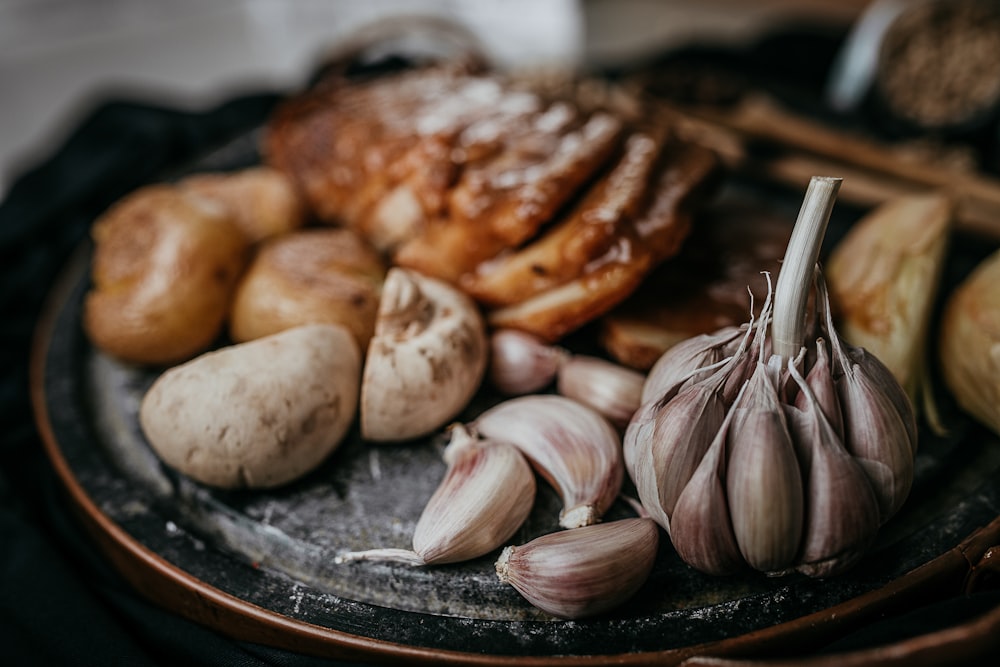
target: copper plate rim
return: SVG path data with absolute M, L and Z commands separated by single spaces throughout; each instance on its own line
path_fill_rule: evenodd
M 884 586 L 834 606 L 791 621 L 719 641 L 666 650 L 608 655 L 524 656 L 489 655 L 406 645 L 355 635 L 293 619 L 230 595 L 195 577 L 145 547 L 99 509 L 81 485 L 63 455 L 50 421 L 44 386 L 46 358 L 56 319 L 88 255 L 81 247 L 54 285 L 36 328 L 30 358 L 30 392 L 35 421 L 47 456 L 66 491 L 80 521 L 118 572 L 144 597 L 186 618 L 238 640 L 267 645 L 311 655 L 346 660 L 405 661 L 410 664 L 528 665 L 677 665 L 693 657 L 772 655 L 777 648 L 784 655 L 819 647 L 877 618 L 912 608 L 916 603 L 959 593 L 974 568 L 990 547 L 1000 544 L 1000 516 L 970 535 L 957 546 Z M 887 658 L 914 657 L 909 649 L 935 647 L 934 654 L 966 646 L 995 645 L 1000 631 L 1000 607 L 967 624 L 887 646 L 838 655 L 832 664 L 884 664 Z M 829 656 L 794 663 L 804 665 L 825 665 Z

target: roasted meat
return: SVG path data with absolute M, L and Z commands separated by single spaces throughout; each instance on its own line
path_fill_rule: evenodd
M 283 104 L 268 126 L 264 146 L 267 162 L 293 176 L 320 220 L 355 228 L 394 263 L 458 284 L 493 312 L 495 322 L 527 329 L 553 341 L 624 299 L 654 266 L 677 251 L 688 230 L 686 209 L 704 193 L 717 164 L 712 153 L 673 138 L 668 122 L 656 112 L 633 114 L 564 89 L 530 86 L 494 74 L 476 73 L 460 67 L 440 66 L 389 75 L 362 82 L 342 80 L 326 83 Z

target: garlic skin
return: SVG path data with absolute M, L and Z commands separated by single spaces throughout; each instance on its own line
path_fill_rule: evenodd
M 520 546 L 509 546 L 504 549 L 495 565 L 499 581 L 511 585 L 534 606 L 551 615 L 567 619 L 578 619 L 602 613 L 617 606 L 633 596 L 648 578 L 654 563 L 658 547 L 658 530 L 654 522 L 645 518 L 628 518 L 544 535 Z
M 491 354 L 488 376 L 492 384 L 503 394 L 509 396 L 516 396 L 534 393 L 543 389 L 553 382 L 561 365 L 569 355 L 567 351 L 548 344 L 535 335 L 514 329 L 500 329 L 493 332 L 490 337 Z
M 558 523 L 565 528 L 575 528 L 597 522 L 614 502 L 623 484 L 624 469 L 619 438 L 613 426 L 594 410 L 568 398 L 556 395 L 534 395 L 509 399 L 485 411 L 470 425 L 473 430 L 488 438 L 501 439 L 513 444 L 524 454 L 535 469 L 560 493 L 564 506 Z
M 500 440 L 480 440 L 460 424 L 450 428 L 451 439 L 443 455 L 449 469 L 426 505 L 416 525 L 412 540 L 413 550 L 387 548 L 345 553 L 336 558 L 339 563 L 364 560 L 393 561 L 415 566 L 448 564 L 474 559 L 498 548 L 515 534 L 530 513 L 535 499 L 536 485 L 534 473 L 525 459 L 514 446 Z
M 582 355 L 575 355 L 566 359 L 558 371 L 557 382 L 557 391 L 562 395 L 575 400 L 594 409 L 618 427 L 625 428 L 639 406 L 645 376 L 639 372 L 597 357 Z
M 455 417 L 469 402 L 479 387 L 485 374 L 488 352 L 484 320 L 474 303 L 456 288 L 444 282 L 406 269 L 393 268 L 387 273 L 375 326 L 375 332 L 368 349 L 362 379 L 360 424 L 362 437 L 369 442 L 395 442 L 419 437 L 431 433 Z
M 647 375 L 640 397 L 640 405 L 644 405 L 651 400 L 673 394 L 685 381 L 697 379 L 704 376 L 693 375 L 697 371 L 721 362 L 735 350 L 744 334 L 744 327 L 726 327 L 716 332 L 694 336 L 678 343 L 667 350 L 654 364 Z

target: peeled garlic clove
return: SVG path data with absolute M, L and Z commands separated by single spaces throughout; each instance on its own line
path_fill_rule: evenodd
M 658 530 L 653 521 L 643 518 L 629 518 L 545 535 L 520 546 L 507 546 L 496 563 L 496 571 L 501 582 L 510 584 L 533 605 L 554 616 L 570 619 L 592 616 L 610 610 L 633 596 L 648 578 L 654 563 L 658 546 Z
M 745 332 L 745 328 L 732 326 L 721 329 L 715 333 L 698 335 L 687 339 L 668 349 L 657 361 L 650 370 L 646 378 L 640 398 L 641 404 L 673 394 L 687 380 L 695 381 L 705 376 L 691 376 L 695 371 L 711 366 L 721 361 L 732 352 L 731 345 L 734 341 L 738 343 Z
M 880 524 L 878 501 L 863 469 L 846 450 L 840 437 L 826 418 L 806 379 L 802 378 L 793 362 L 789 362 L 790 374 L 800 387 L 805 408 L 788 407 L 805 474 L 807 491 L 804 533 L 797 570 L 811 577 L 828 577 L 842 572 L 856 564 L 874 541 Z
M 546 387 L 553 382 L 561 365 L 569 355 L 566 351 L 558 347 L 547 344 L 535 335 L 513 329 L 499 329 L 490 336 L 491 350 L 489 371 L 488 376 L 492 383 L 501 393 L 511 396 L 523 395 L 536 392 Z
M 573 399 L 596 410 L 617 426 L 624 428 L 638 408 L 645 377 L 639 372 L 597 357 L 582 355 L 575 355 L 567 359 L 559 369 L 557 379 L 557 391 L 562 395 Z
M 731 409 L 735 411 L 728 435 L 729 456 L 727 474 L 727 492 L 734 533 L 743 557 L 750 566 L 762 572 L 774 573 L 783 571 L 794 562 L 802 532 L 803 518 L 803 488 L 798 462 L 783 410 L 778 400 L 771 369 L 759 362 L 757 368 L 740 400 Z
M 444 282 L 402 268 L 392 268 L 387 274 L 375 326 L 375 333 L 368 348 L 361 389 L 361 435 L 367 441 L 400 441 L 428 434 L 454 418 L 469 402 L 477 390 L 485 373 L 488 352 L 484 321 L 475 304 L 456 288 Z
M 944 310 L 940 339 L 940 355 L 941 369 L 945 382 L 960 406 L 995 433 L 1000 433 L 1000 251 L 996 251 L 980 263 L 949 297 Z
M 670 523 L 670 538 L 679 556 L 687 563 L 700 571 L 715 575 L 726 575 L 734 573 L 745 567 L 732 527 L 726 495 L 726 438 L 731 417 L 734 413 L 730 411 L 707 452 L 677 500 Z
M 465 561 L 481 556 L 499 547 L 514 535 L 529 514 L 534 502 L 536 488 L 534 474 L 526 460 L 514 446 L 500 440 L 479 440 L 462 425 L 451 427 L 451 439 L 445 451 L 448 468 L 445 476 L 426 505 L 417 523 L 412 540 L 413 550 L 385 548 L 341 554 L 337 559 L 340 563 L 363 560 L 393 561 L 411 565 L 435 565 Z
M 616 499 L 625 475 L 618 435 L 609 422 L 593 410 L 571 399 L 555 395 L 536 395 L 510 399 L 482 413 L 471 426 L 485 437 L 504 440 L 518 447 L 543 477 L 555 487 L 562 497 L 564 507 L 560 515 L 560 525 L 569 528 L 588 525 L 599 520 Z

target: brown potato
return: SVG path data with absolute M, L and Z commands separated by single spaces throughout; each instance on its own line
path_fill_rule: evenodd
M 230 173 L 206 173 L 190 176 L 180 181 L 178 186 L 188 193 L 207 198 L 220 204 L 252 242 L 258 242 L 265 238 L 289 232 L 302 227 L 307 217 L 306 207 L 290 178 L 278 170 L 267 167 L 256 167 Z
M 350 330 L 361 350 L 365 350 L 372 334 L 386 268 L 379 254 L 353 231 L 339 228 L 316 228 L 300 230 L 264 241 L 238 286 L 230 315 L 230 335 L 237 342 L 249 341 L 296 326 L 313 323 L 341 324 Z
M 235 284 L 246 262 L 248 241 L 220 207 L 186 196 L 174 187 L 156 185 L 139 189 L 112 207 L 96 222 L 91 232 L 95 245 L 92 269 L 93 285 L 84 302 L 84 328 L 95 346 L 116 358 L 137 364 L 164 365 L 185 361 L 207 348 L 221 331 Z

